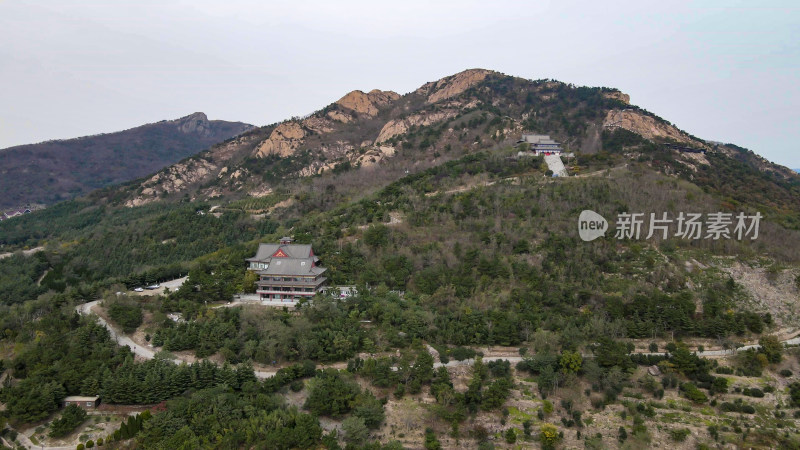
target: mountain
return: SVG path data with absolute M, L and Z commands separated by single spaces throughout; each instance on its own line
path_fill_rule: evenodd
M 477 150 L 513 146 L 524 130 L 551 135 L 579 158 L 599 154 L 629 155 L 642 153 L 652 168 L 692 180 L 736 201 L 753 201 L 780 214 L 800 210 L 800 181 L 794 171 L 771 163 L 749 150 L 692 136 L 656 115 L 630 103 L 630 97 L 616 89 L 580 87 L 551 80 L 528 80 L 482 69 L 471 69 L 424 85 L 402 96 L 390 91 L 354 91 L 309 116 L 255 129 L 232 142 L 221 144 L 115 192 L 114 198 L 128 206 L 139 206 L 162 199 L 259 198 L 291 184 L 296 180 L 328 174 L 347 181 L 336 186 L 340 194 L 344 186 L 362 183 L 352 189 L 353 194 L 374 186 L 376 181 L 390 179 L 451 160 Z M 800 212 L 792 215 L 793 226 L 800 224 Z M 685 152 L 679 148 L 695 149 L 704 153 Z M 741 177 L 753 181 L 744 184 Z
M 210 121 L 203 112 L 198 112 L 179 119 L 149 124 L 123 131 L 65 140 L 48 141 L 36 144 L 16 146 L 0 150 L 0 190 L 5 193 L 0 200 L 0 209 L 30 204 L 49 204 L 85 194 L 95 189 L 128 181 L 156 171 L 219 142 L 229 139 L 251 128 L 249 124 L 216 120 Z
M 800 383 L 796 382 L 797 350 L 780 346 L 797 342 L 800 315 L 800 176 L 744 148 L 702 140 L 637 105 L 618 89 L 575 86 L 552 80 L 528 80 L 476 68 L 431 82 L 403 95 L 384 90 L 354 91 L 306 117 L 252 129 L 151 174 L 0 223 L 0 297 L 0 342 L 6 350 L 1 398 L 11 428 L 27 427 L 41 445 L 55 445 L 99 438 L 92 427 L 74 431 L 72 441 L 54 441 L 41 424 L 60 409 L 64 395 L 101 395 L 105 404 L 150 405 L 169 400 L 103 439 L 134 439 L 141 448 L 203 447 L 248 448 L 265 441 L 276 447 L 307 448 L 366 445 L 384 448 L 490 448 L 495 444 L 537 440 L 549 448 L 647 448 L 658 442 L 675 442 L 676 448 L 712 448 L 722 442 L 745 448 L 799 448 Z M 318 296 L 291 312 L 251 302 L 230 302 L 237 292 L 254 292 L 257 275 L 244 268 L 261 243 L 276 242 L 285 235 L 313 248 L 331 285 L 358 287 L 352 298 Z M 623 214 L 710 214 L 762 213 L 758 238 L 688 238 L 671 233 L 637 237 L 615 237 Z M 91 315 L 75 315 L 75 306 L 93 299 L 102 300 L 93 310 L 129 333 L 139 347 L 160 355 L 145 363 L 114 341 Z M 566 176 L 553 177 L 546 158 L 532 156 L 520 138 L 523 132 L 548 134 L 563 145 Z M 577 220 L 587 208 L 607 219 L 613 229 L 589 243 L 580 238 Z M 164 295 L 137 294 L 132 288 L 187 276 L 185 284 Z M 343 435 L 323 432 L 318 417 L 326 424 L 342 422 Z M 205 360 L 194 365 L 172 365 L 171 358 Z M 253 366 L 262 374 L 284 367 L 267 380 L 256 380 Z

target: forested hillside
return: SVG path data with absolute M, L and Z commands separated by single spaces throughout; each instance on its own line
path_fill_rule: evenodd
M 5 421 L 37 438 L 57 443 L 45 428 L 90 430 L 65 410 L 59 420 L 60 399 L 67 395 L 99 395 L 110 408 L 134 407 L 149 411 L 111 431 L 75 431 L 71 443 L 103 437 L 106 446 L 151 448 L 253 448 L 269 441 L 270 448 L 642 448 L 656 444 L 685 448 L 748 447 L 799 448 L 800 366 L 797 348 L 784 346 L 800 333 L 800 178 L 735 145 L 716 145 L 688 135 L 653 114 L 628 104 L 627 96 L 613 89 L 577 87 L 549 80 L 529 81 L 487 71 L 469 71 L 428 84 L 404 96 L 382 91 L 349 95 L 308 117 L 260 128 L 144 179 L 0 223 L 0 240 L 6 252 L 43 245 L 43 251 L 0 259 L 0 349 L 6 379 L 0 392 Z M 319 295 L 291 310 L 252 304 L 228 304 L 236 294 L 254 291 L 255 275 L 244 268 L 260 242 L 275 242 L 284 235 L 314 248 L 332 285 L 356 285 L 358 294 L 344 299 Z M 614 234 L 618 215 L 632 212 L 665 214 L 762 213 L 758 239 L 689 239 L 674 235 L 620 239 Z M 553 178 L 546 165 L 517 143 L 523 130 L 549 134 L 565 145 L 568 177 Z M 96 311 L 156 357 L 147 360 L 120 346 L 94 318 L 75 314 L 76 305 L 101 299 Z M 612 228 L 602 237 L 587 243 L 578 236 L 578 215 L 588 208 L 607 218 Z M 180 288 L 158 295 L 136 294 L 131 288 L 187 276 Z M 663 133 L 644 132 L 635 122 L 607 122 L 625 113 Z M 676 142 L 697 152 L 675 151 Z

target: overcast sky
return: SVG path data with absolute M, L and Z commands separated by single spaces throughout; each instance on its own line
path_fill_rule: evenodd
M 551 78 L 580 85 L 615 87 L 631 95 L 631 101 L 701 138 L 737 143 L 783 165 L 800 168 L 800 122 L 800 2 L 795 1 L 604 1 L 419 1 L 350 1 L 166 0 L 38 1 L 0 0 L 0 147 L 107 132 L 203 111 L 212 119 L 239 120 L 260 126 L 319 109 L 352 90 L 384 89 L 406 94 L 423 84 L 468 68 L 485 68 L 530 79 Z

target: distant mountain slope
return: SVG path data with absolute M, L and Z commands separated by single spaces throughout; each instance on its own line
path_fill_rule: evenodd
M 249 124 L 216 120 L 210 121 L 203 112 L 198 112 L 179 119 L 149 124 L 123 131 L 73 139 L 49 141 L 36 144 L 17 146 L 0 150 L 0 192 L 4 193 L 0 200 L 0 209 L 35 203 L 49 204 L 87 193 L 98 188 L 131 180 L 151 173 L 252 128 Z
M 162 170 L 152 176 L 121 187 L 108 194 L 114 203 L 133 207 L 163 200 L 247 200 L 248 204 L 271 205 L 271 200 L 262 198 L 275 192 L 282 199 L 294 181 L 323 185 L 331 195 L 326 201 L 364 194 L 389 179 L 437 165 L 472 152 L 513 147 L 524 130 L 550 135 L 583 162 L 596 157 L 610 164 L 622 164 L 635 158 L 668 175 L 678 175 L 726 198 L 728 206 L 749 202 L 792 229 L 800 229 L 800 178 L 793 170 L 774 164 L 744 148 L 704 140 L 683 131 L 661 117 L 630 103 L 629 96 L 616 89 L 603 87 L 581 87 L 552 80 L 528 80 L 482 69 L 470 69 L 426 84 L 407 94 L 378 90 L 352 92 L 308 116 L 262 127 Z

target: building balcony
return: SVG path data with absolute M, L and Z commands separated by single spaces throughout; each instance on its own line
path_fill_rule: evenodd
M 315 290 L 310 292 L 304 291 L 284 291 L 268 289 L 257 289 L 256 293 L 259 295 L 271 295 L 294 296 L 301 296 L 312 297 L 318 292 Z
M 264 280 L 259 279 L 256 283 L 260 286 L 268 285 L 273 286 L 286 286 L 290 287 L 294 286 L 303 287 L 315 287 L 320 285 L 328 279 L 325 277 L 320 277 L 314 280 L 294 280 L 294 278 L 290 281 L 285 281 L 282 279 L 278 281 L 272 279 Z

